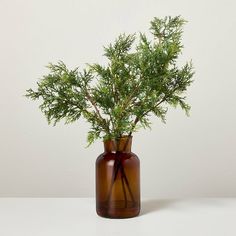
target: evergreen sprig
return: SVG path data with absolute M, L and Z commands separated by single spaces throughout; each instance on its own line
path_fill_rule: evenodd
M 104 47 L 105 55 L 108 60 L 107 65 L 93 64 L 88 64 L 88 67 L 82 71 L 76 70 L 69 70 L 62 61 L 56 64 L 49 64 L 50 73 L 44 76 L 37 84 L 37 90 L 28 89 L 26 96 L 34 100 L 42 98 L 42 103 L 39 107 L 46 116 L 49 123 L 53 122 L 55 124 L 59 121 L 64 118 L 66 123 L 74 122 L 82 116 L 91 124 L 91 129 L 88 133 L 88 143 L 90 144 L 99 138 L 110 139 L 132 134 L 140 127 L 150 127 L 150 122 L 149 115 L 153 114 L 158 117 L 164 122 L 168 106 L 180 106 L 188 115 L 190 107 L 185 101 L 183 94 L 192 82 L 193 72 L 192 63 L 186 63 L 181 69 L 177 65 L 177 59 L 183 47 L 181 40 L 185 21 L 179 16 L 175 17 L 155 18 L 151 21 L 150 31 L 154 37 L 150 41 L 144 33 L 130 35 L 122 34 L 118 37 L 114 43 Z

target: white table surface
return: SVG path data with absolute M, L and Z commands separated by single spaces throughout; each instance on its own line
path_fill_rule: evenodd
M 236 198 L 206 198 L 194 199 L 172 200 L 143 200 L 141 213 L 139 217 L 127 219 L 108 219 L 97 216 L 95 210 L 95 200 L 91 198 L 0 198 L 0 236 L 75 236 L 97 236 L 117 236 L 185 236 L 236 236 Z

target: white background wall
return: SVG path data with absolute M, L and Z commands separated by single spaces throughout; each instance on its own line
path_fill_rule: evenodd
M 83 67 L 85 62 L 103 62 L 102 46 L 112 42 L 120 32 L 148 31 L 149 21 L 155 16 L 160 17 L 167 15 L 181 15 L 190 22 L 185 27 L 184 40 L 185 50 L 180 62 L 192 59 L 196 69 L 195 81 L 188 93 L 188 101 L 192 105 L 191 118 L 186 117 L 181 110 L 169 110 L 166 126 L 154 118 L 152 131 L 143 130 L 134 135 L 133 151 L 141 158 L 142 184 L 142 196 L 147 197 L 167 197 L 236 196 L 236 140 L 235 136 L 236 106 L 235 92 L 236 84 L 235 72 L 236 38 L 236 4 L 234 0 L 167 0 L 163 1 L 159 0 L 99 0 L 0 0 L 0 196 L 35 196 L 77 197 L 94 196 L 94 166 L 96 157 L 102 152 L 102 143 L 98 141 L 88 149 L 85 148 L 88 125 L 82 121 L 66 126 L 62 123 L 55 127 L 48 126 L 46 120 L 38 108 L 39 103 L 32 102 L 23 97 L 26 89 L 34 87 L 37 79 L 47 72 L 44 66 L 49 62 L 63 61 L 72 68 L 78 65 Z

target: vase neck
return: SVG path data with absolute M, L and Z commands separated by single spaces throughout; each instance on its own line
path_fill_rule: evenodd
M 115 139 L 111 139 L 104 141 L 104 151 L 107 152 L 119 152 L 130 153 L 131 151 L 132 140 L 132 136 L 125 136 Z

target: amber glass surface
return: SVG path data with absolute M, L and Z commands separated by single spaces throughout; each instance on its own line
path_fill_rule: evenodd
M 99 216 L 111 218 L 126 218 L 133 217 L 138 215 L 140 211 L 140 164 L 139 159 L 136 154 L 132 153 L 131 150 L 132 137 L 123 137 L 116 140 L 109 140 L 104 142 L 104 153 L 97 157 L 96 164 L 96 209 Z

